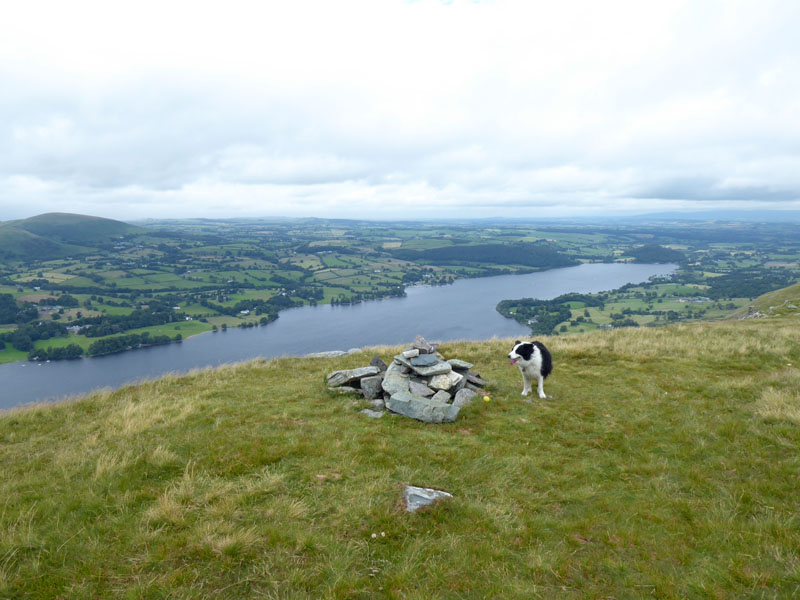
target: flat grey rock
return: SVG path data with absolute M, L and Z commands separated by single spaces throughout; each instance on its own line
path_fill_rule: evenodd
M 411 357 L 410 360 L 412 368 L 421 367 L 429 367 L 439 362 L 435 355 L 429 354 L 423 354 L 415 357 Z
M 409 391 L 414 395 L 424 397 L 429 397 L 434 395 L 435 391 L 429 388 L 427 385 L 411 380 L 409 386 Z
M 412 350 L 407 350 L 402 353 L 402 357 L 403 356 L 408 359 L 411 359 L 419 356 L 419 350 L 417 349 L 410 349 Z
M 412 366 L 409 358 L 407 358 L 401 354 L 393 357 L 394 362 L 411 370 Z
M 336 387 L 344 385 L 356 380 L 369 376 L 377 375 L 380 371 L 377 367 L 369 366 L 356 369 L 344 370 L 336 371 L 331 373 L 326 376 L 326 380 L 329 387 Z
M 428 423 L 434 423 L 453 422 L 456 418 L 460 408 L 445 403 L 433 401 L 434 400 L 415 396 L 408 392 L 399 392 L 392 395 L 386 403 L 387 408 L 393 412 Z
M 339 350 L 333 351 L 326 351 L 322 352 L 310 353 L 303 356 L 306 358 L 329 358 L 338 357 L 342 356 L 347 355 L 347 352 Z
M 476 394 L 481 395 L 486 395 L 485 390 L 468 382 L 466 384 L 464 389 L 470 390 L 475 392 Z
M 422 377 L 428 377 L 439 374 L 446 373 L 452 370 L 451 366 L 448 362 L 436 359 L 433 355 L 421 355 L 417 358 L 409 359 L 401 355 L 394 356 L 394 362 Z M 431 363 L 429 365 L 415 364 L 415 361 L 421 360 Z M 423 356 L 430 357 L 423 359 Z
M 426 366 L 412 367 L 417 374 L 423 377 L 428 377 L 448 373 L 452 371 L 451 365 L 445 361 L 439 361 L 430 366 Z
M 489 383 L 483 379 L 477 374 L 471 373 L 467 373 L 467 382 L 479 387 L 484 387 Z
M 448 361 L 451 365 L 453 369 L 460 370 L 468 370 L 474 367 L 474 364 L 458 359 L 449 359 Z
M 403 493 L 403 497 L 406 505 L 406 511 L 412 513 L 423 507 L 431 505 L 437 501 L 454 497 L 449 493 L 444 491 L 428 488 L 424 488 L 413 486 L 406 486 Z
M 454 406 L 462 407 L 470 403 L 477 395 L 474 391 L 467 389 L 460 389 L 455 395 L 453 403 Z
M 449 404 L 453 399 L 449 393 L 445 391 L 441 390 L 435 393 L 431 398 L 432 401 L 445 403 Z

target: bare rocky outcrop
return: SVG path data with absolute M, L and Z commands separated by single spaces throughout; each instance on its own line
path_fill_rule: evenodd
M 337 392 L 359 394 L 372 402 L 373 407 L 378 408 L 382 405 L 389 411 L 425 422 L 436 423 L 452 422 L 456 419 L 460 409 L 467 404 L 479 393 L 483 395 L 483 388 L 488 383 L 473 371 L 474 364 L 458 359 L 446 359 L 438 352 L 439 344 L 431 343 L 418 335 L 411 347 L 394 357 L 388 366 L 376 355 L 368 367 L 337 371 L 327 374 L 326 381 L 330 389 Z

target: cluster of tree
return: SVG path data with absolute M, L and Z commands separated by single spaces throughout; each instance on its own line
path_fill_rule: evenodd
M 761 269 L 741 269 L 728 274 L 710 279 L 707 283 L 709 287 L 705 294 L 715 300 L 726 298 L 741 297 L 754 298 L 763 294 L 790 286 L 798 280 L 796 274 L 788 270 L 778 269 L 765 270 Z
M 634 258 L 634 262 L 651 264 L 656 263 L 678 263 L 683 262 L 687 259 L 682 252 L 658 245 L 643 245 L 626 251 L 626 255 Z
M 50 339 L 54 337 L 66 337 L 67 333 L 65 326 L 56 322 L 50 321 L 47 321 L 35 324 L 22 324 L 15 330 L 0 335 L 0 340 L 10 343 L 14 348 L 20 351 L 27 352 L 33 349 L 34 342 L 38 340 Z
M 96 356 L 105 355 L 150 346 L 167 344 L 172 342 L 182 341 L 182 334 L 177 334 L 172 338 L 166 335 L 161 335 L 151 336 L 149 332 L 144 332 L 140 334 L 130 334 L 122 336 L 103 338 L 92 343 L 87 350 L 88 356 Z
M 396 250 L 392 252 L 393 256 L 403 260 L 423 262 L 427 264 L 476 263 L 483 263 L 509 265 L 519 265 L 543 269 L 570 266 L 577 264 L 575 260 L 561 252 L 557 246 L 548 242 L 521 242 L 509 244 L 483 244 L 450 246 L 416 251 L 412 250 Z
M 12 323 L 16 322 L 17 316 L 20 311 L 19 307 L 14 299 L 13 295 L 4 293 L 5 294 L 0 294 L 0 323 Z
M 374 300 L 389 297 L 402 297 L 406 295 L 405 290 L 402 285 L 388 285 L 381 288 L 375 287 L 369 292 L 354 292 L 349 296 L 342 293 L 337 297 L 331 299 L 331 305 L 348 305 L 357 304 L 363 301 Z
M 0 323 L 27 323 L 38 318 L 38 309 L 35 304 L 27 302 L 23 302 L 19 306 L 11 294 L 0 294 Z
M 504 316 L 514 319 L 530 327 L 532 334 L 551 334 L 559 324 L 572 318 L 571 307 L 573 303 L 581 303 L 585 306 L 592 306 L 603 307 L 606 296 L 595 296 L 576 293 L 569 293 L 550 300 L 542 300 L 530 298 L 525 298 L 517 300 L 504 300 L 497 304 L 496 310 Z
M 67 294 L 63 294 L 57 297 L 56 304 L 66 308 L 75 308 L 79 306 L 79 301 L 71 295 Z
M 51 347 L 36 349 L 32 349 L 28 355 L 28 360 L 36 361 L 51 360 L 55 360 L 76 359 L 81 357 L 84 353 L 82 348 L 74 342 L 64 347 L 59 347 L 55 348 Z
M 356 249 L 344 246 L 332 245 L 311 245 L 311 242 L 297 247 L 295 250 L 298 254 L 303 254 L 325 252 L 331 252 L 339 254 L 350 255 L 358 253 Z

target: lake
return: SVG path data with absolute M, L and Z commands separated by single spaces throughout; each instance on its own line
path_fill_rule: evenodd
M 116 389 L 126 384 L 192 369 L 243 361 L 260 357 L 299 356 L 311 353 L 379 345 L 397 345 L 411 342 L 417 334 L 435 342 L 529 336 L 529 329 L 497 313 L 495 307 L 500 300 L 527 297 L 549 299 L 569 292 L 590 293 L 611 290 L 626 284 L 645 282 L 652 276 L 670 274 L 677 266 L 668 264 L 648 264 L 596 263 L 527 274 L 456 280 L 452 285 L 432 287 L 423 286 L 407 288 L 407 297 L 391 298 L 348 306 L 307 306 L 281 311 L 279 319 L 268 326 L 197 335 L 180 343 L 137 350 L 108 356 L 46 363 L 20 362 L 0 366 L 0 410 L 35 401 L 55 400 L 104 388 Z

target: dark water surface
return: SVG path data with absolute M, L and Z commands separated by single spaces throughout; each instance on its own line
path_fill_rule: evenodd
M 282 311 L 278 320 L 265 327 L 202 334 L 175 344 L 143 349 L 102 357 L 45 363 L 19 362 L 0 366 L 0 410 L 29 402 L 56 399 L 109 387 L 115 389 L 139 380 L 157 378 L 165 374 L 263 357 L 296 356 L 316 352 L 380 345 L 393 345 L 411 342 L 417 333 L 432 341 L 490 339 L 494 337 L 525 337 L 529 329 L 497 313 L 495 307 L 500 300 L 527 297 L 548 299 L 570 292 L 589 293 L 615 289 L 626 284 L 646 281 L 651 276 L 671 273 L 676 265 L 614 264 L 588 264 L 530 274 L 459 280 L 448 286 L 407 288 L 407 297 L 368 302 L 352 306 L 307 306 Z

